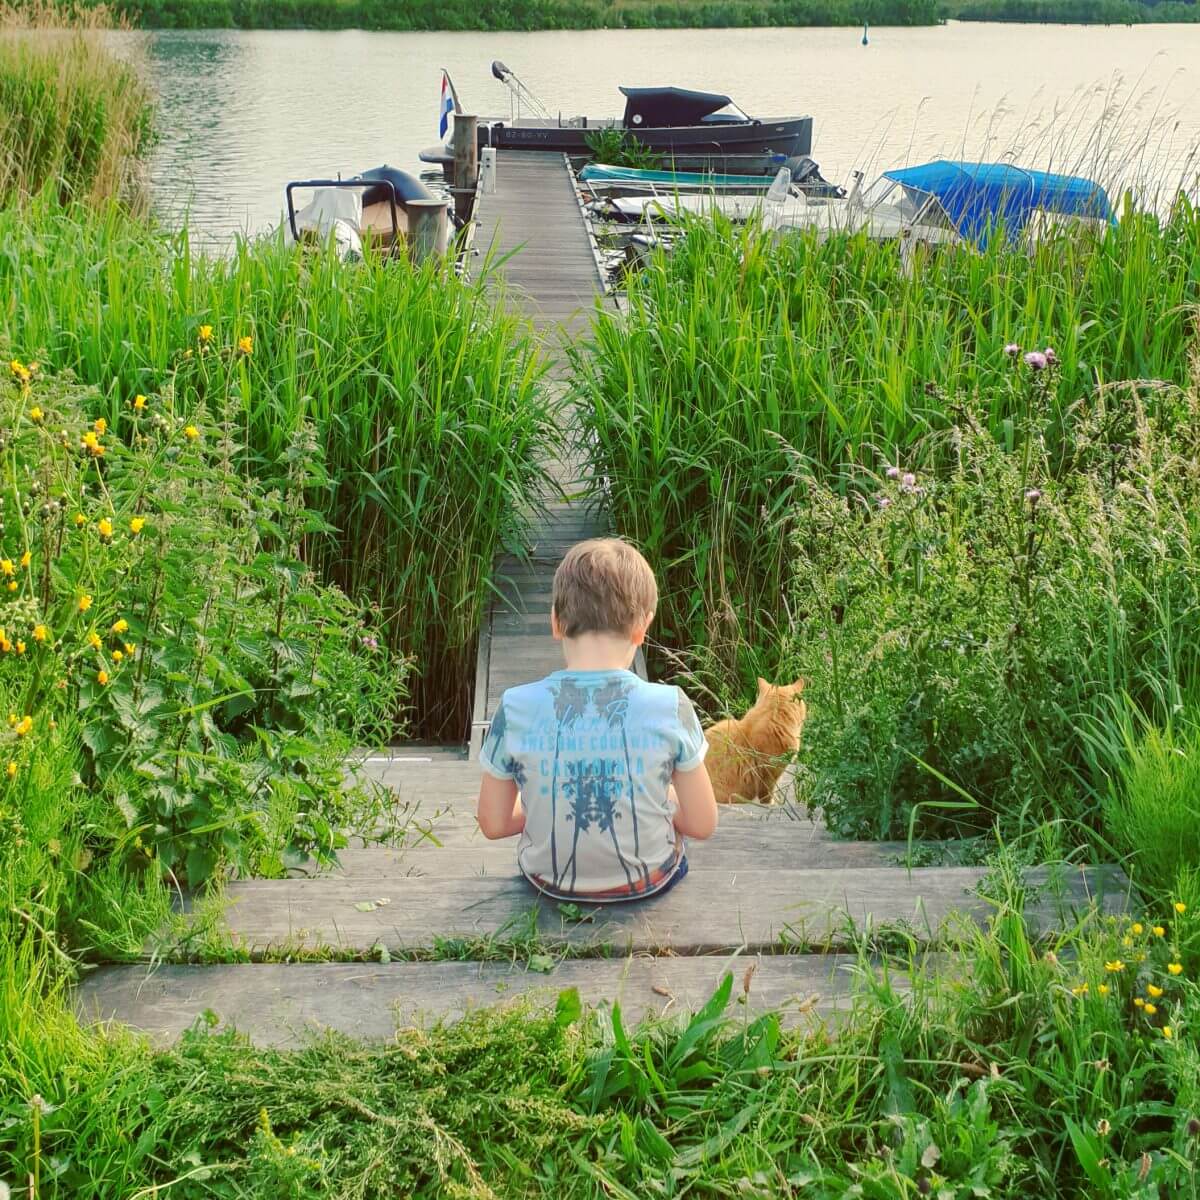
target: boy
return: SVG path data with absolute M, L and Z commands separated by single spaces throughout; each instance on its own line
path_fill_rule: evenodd
M 552 592 L 551 633 L 562 642 L 566 666 L 545 679 L 505 691 L 482 748 L 483 778 L 476 812 L 480 829 L 489 840 L 520 834 L 517 865 L 537 890 L 557 899 L 610 902 L 661 894 L 688 872 L 683 838 L 708 839 L 717 827 L 717 806 L 703 761 L 708 746 L 691 703 L 677 687 L 645 683 L 629 668 L 655 614 L 658 587 L 648 563 L 633 547 L 617 539 L 595 539 L 573 546 L 557 569 Z

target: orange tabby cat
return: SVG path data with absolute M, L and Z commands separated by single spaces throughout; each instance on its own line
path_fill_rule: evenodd
M 806 706 L 800 695 L 806 683 L 802 677 L 792 684 L 773 685 L 759 677 L 757 701 L 743 718 L 719 721 L 706 731 L 710 746 L 705 762 L 718 803 L 772 803 L 775 787 L 791 756 L 799 748 L 802 728 L 807 714 Z

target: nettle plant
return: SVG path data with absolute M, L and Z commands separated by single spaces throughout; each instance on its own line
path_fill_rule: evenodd
M 1200 415 L 1195 390 L 1155 396 L 1159 417 L 1149 417 L 1135 386 L 1102 390 L 1063 415 L 1049 404 L 1054 355 L 1010 348 L 1015 418 L 998 432 L 987 429 L 969 403 L 956 404 L 956 423 L 900 463 L 883 461 L 875 472 L 857 471 L 835 486 L 807 477 L 789 519 L 793 552 L 790 598 L 795 634 L 793 652 L 810 682 L 811 718 L 805 737 L 816 802 L 838 830 L 853 835 L 968 832 L 1032 817 L 1098 822 L 1105 781 L 1079 730 L 1117 699 L 1154 724 L 1200 676 L 1200 504 Z
M 283 485 L 269 491 L 236 469 L 235 426 L 209 416 L 218 404 L 193 412 L 177 411 L 172 376 L 158 395 L 132 395 L 117 422 L 83 417 L 84 391 L 13 359 L 0 386 L 0 469 L 3 485 L 0 567 L 0 674 L 23 702 L 9 716 L 8 778 L 14 778 L 40 727 L 75 709 L 84 750 L 79 782 L 111 799 L 111 825 L 92 834 L 97 846 L 159 868 L 194 886 L 222 867 L 239 873 L 276 873 L 309 855 L 328 861 L 345 842 L 348 829 L 373 822 L 377 799 L 345 784 L 342 757 L 352 744 L 384 733 L 402 693 L 405 664 L 390 663 L 360 612 L 336 589 L 317 583 L 300 556 L 303 538 L 327 527 L 305 504 L 305 492 L 322 481 L 315 439 L 302 429 L 288 445 Z M 185 371 L 197 355 L 249 356 L 253 342 L 220 352 L 204 337 L 178 361 Z

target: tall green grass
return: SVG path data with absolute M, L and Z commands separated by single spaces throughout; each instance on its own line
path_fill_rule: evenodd
M 61 199 L 141 201 L 140 159 L 152 137 L 152 116 L 148 92 L 135 67 L 114 57 L 104 42 L 104 33 L 113 23 L 107 9 L 56 5 L 48 0 L 31 0 L 0 6 L 0 206 L 47 189 Z
M 22 213 L 0 213 L 0 331 L 22 355 L 72 370 L 101 390 L 96 413 L 113 421 L 139 392 L 150 396 L 172 379 L 184 402 L 231 396 L 247 469 L 267 478 L 287 472 L 287 447 L 305 424 L 314 427 L 328 477 L 308 498 L 330 527 L 308 532 L 305 557 L 320 574 L 378 612 L 392 648 L 417 660 L 414 728 L 425 736 L 463 737 L 467 726 L 475 639 L 497 551 L 520 544 L 525 521 L 546 487 L 544 460 L 555 435 L 553 410 L 539 388 L 540 365 L 530 329 L 479 286 L 465 283 L 438 263 L 416 268 L 403 261 L 343 265 L 332 252 L 295 253 L 278 238 L 241 243 L 225 258 L 196 254 L 186 233 L 172 235 L 130 220 L 115 208 L 97 212 L 39 204 Z M 243 337 L 252 338 L 249 355 L 237 347 Z
M 647 550 L 661 578 L 658 638 L 708 674 L 714 688 L 737 691 L 778 664 L 778 632 L 788 624 L 783 599 L 788 551 L 775 527 L 799 487 L 798 461 L 825 479 L 858 465 L 898 461 L 907 449 L 950 426 L 966 398 L 996 437 L 1011 444 L 1022 402 L 1007 382 L 1004 344 L 1054 345 L 1061 364 L 1049 399 L 1051 453 L 1075 406 L 1101 383 L 1128 378 L 1185 382 L 1200 299 L 1200 212 L 1181 199 L 1168 222 L 1133 212 L 1101 237 L 1045 239 L 1030 252 L 994 238 L 987 250 L 921 255 L 909 271 L 896 248 L 857 237 L 774 239 L 754 231 L 698 222 L 668 257 L 659 257 L 629 282 L 627 313 L 595 315 L 590 341 L 574 355 L 574 393 L 582 415 L 584 449 L 619 530 Z

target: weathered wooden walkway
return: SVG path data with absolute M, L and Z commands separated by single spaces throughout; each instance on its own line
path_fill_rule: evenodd
M 834 1013 L 845 1003 L 857 958 L 827 951 L 848 945 L 852 930 L 902 927 L 917 945 L 933 943 L 949 922 L 982 918 L 989 907 L 975 892 L 984 872 L 970 868 L 903 868 L 904 845 L 836 842 L 791 804 L 728 810 L 713 841 L 689 847 L 690 878 L 658 899 L 583 911 L 537 900 L 515 869 L 515 839 L 488 844 L 472 819 L 479 774 L 473 756 L 504 688 L 547 674 L 561 665 L 560 649 L 547 634 L 553 569 L 570 543 L 604 530 L 602 517 L 581 507 L 581 463 L 569 460 L 552 466 L 563 490 L 534 530 L 528 558 L 501 562 L 499 593 L 482 631 L 470 751 L 423 754 L 419 749 L 370 759 L 361 767 L 415 811 L 414 833 L 406 849 L 358 849 L 345 853 L 341 871 L 327 877 L 232 883 L 226 918 L 231 938 L 249 962 L 226 966 L 109 966 L 92 973 L 80 990 L 79 1007 L 86 1016 L 123 1021 L 169 1041 L 209 1009 L 263 1043 L 291 1044 L 311 1030 L 329 1027 L 363 1037 L 390 1038 L 397 1022 L 450 1016 L 526 993 L 550 996 L 572 985 L 592 1004 L 619 999 L 628 1018 L 686 1009 L 703 1002 L 728 968 L 749 976 L 748 1009 L 782 1008 L 797 1020 Z M 565 161 L 560 155 L 501 153 L 497 193 L 483 197 L 476 246 L 500 258 L 508 295 L 527 312 L 554 355 L 560 338 L 580 336 L 600 287 L 600 277 Z M 1074 913 L 1095 901 L 1112 910 L 1123 904 L 1125 881 L 1118 871 L 1073 869 L 1057 876 L 1034 872 L 1030 915 L 1045 928 L 1072 921 Z

